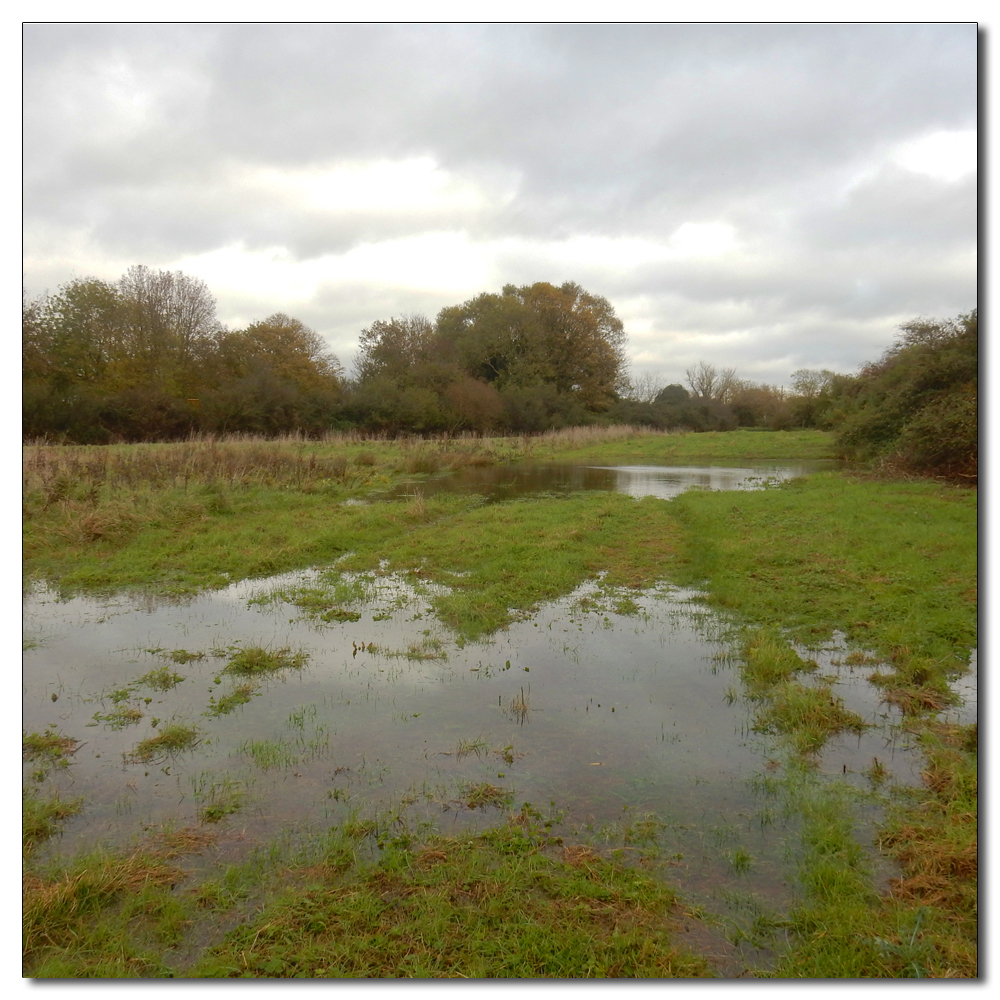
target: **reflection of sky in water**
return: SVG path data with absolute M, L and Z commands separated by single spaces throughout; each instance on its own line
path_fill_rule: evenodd
M 24 654 L 24 729 L 41 732 L 49 725 L 85 741 L 67 772 L 46 780 L 67 795 L 84 795 L 86 810 L 66 823 L 66 846 L 134 838 L 147 824 L 195 825 L 208 788 L 228 782 L 244 794 L 245 804 L 230 822 L 253 838 L 274 837 L 290 825 L 314 828 L 342 821 L 352 812 L 407 805 L 411 816 L 431 822 L 445 833 L 498 821 L 500 812 L 467 810 L 460 802 L 460 789 L 468 782 L 489 782 L 511 791 L 515 808 L 526 801 L 546 810 L 553 801 L 584 839 L 605 827 L 653 814 L 667 824 L 660 845 L 680 858 L 670 872 L 690 896 L 707 902 L 725 889 L 752 891 L 780 905 L 787 903 L 798 835 L 757 782 L 775 751 L 768 739 L 753 732 L 737 673 L 713 635 L 714 619 L 679 592 L 663 589 L 633 594 L 639 613 L 617 615 L 590 584 L 489 640 L 460 646 L 436 621 L 426 599 L 392 576 L 376 577 L 358 622 L 317 625 L 284 601 L 255 602 L 278 587 L 316 582 L 310 571 L 241 584 L 181 601 L 62 601 L 42 591 L 25 599 L 26 633 L 41 643 Z M 138 691 L 133 700 L 146 714 L 140 724 L 118 731 L 94 724 L 93 713 L 113 710 L 109 694 L 165 662 L 154 650 L 209 651 L 236 643 L 307 650 L 307 666 L 264 681 L 256 698 L 230 715 L 207 718 L 208 699 L 226 694 L 236 683 L 222 674 L 225 654 L 170 667 L 186 679 L 170 692 Z M 203 739 L 195 751 L 155 765 L 126 764 L 122 756 L 154 732 L 152 718 L 195 723 Z M 266 771 L 255 765 L 245 746 L 249 739 L 282 743 L 296 761 Z M 916 772 L 908 747 L 878 756 L 905 782 Z M 392 653 L 439 639 L 447 658 L 418 661 Z M 756 859 L 749 874 L 734 874 L 726 857 L 739 848 Z M 868 747 L 843 759 L 868 767 Z M 303 726 L 290 721 L 305 706 L 312 706 Z M 479 751 L 459 753 L 462 744 L 480 743 Z M 866 716 L 876 712 L 870 688 Z
M 401 497 L 419 491 L 425 495 L 441 492 L 466 492 L 478 494 L 493 502 L 542 495 L 562 495 L 583 490 L 619 492 L 638 497 L 653 496 L 669 499 L 692 487 L 726 490 L 759 488 L 767 482 L 781 481 L 837 466 L 832 461 L 810 461 L 790 462 L 762 461 L 739 467 L 722 466 L 594 466 L 535 463 L 464 469 L 454 474 L 396 488 L 390 495 Z
M 690 488 L 698 488 L 716 490 L 742 490 L 759 488 L 768 482 L 777 482 L 807 474 L 812 468 L 804 466 L 764 466 L 757 468 L 689 467 L 620 466 L 607 469 L 615 474 L 615 491 L 636 497 L 651 496 L 669 499 Z
M 680 856 L 673 874 L 689 897 L 706 901 L 732 889 L 786 903 L 798 836 L 759 782 L 776 750 L 766 737 L 753 733 L 737 672 L 712 634 L 718 623 L 679 592 L 665 589 L 634 594 L 640 612 L 622 616 L 590 584 L 483 642 L 458 645 L 432 614 L 428 599 L 392 575 L 376 576 L 358 622 L 317 624 L 283 601 L 255 602 L 278 588 L 315 585 L 316 571 L 301 571 L 184 599 L 128 598 L 60 600 L 43 589 L 24 600 L 25 635 L 38 643 L 25 651 L 23 728 L 40 732 L 50 725 L 85 742 L 68 770 L 45 780 L 68 796 L 84 795 L 87 807 L 66 824 L 65 846 L 132 839 L 148 824 L 194 825 L 210 784 L 230 781 L 246 798 L 229 825 L 261 840 L 276 836 L 290 824 L 313 828 L 343 821 L 350 813 L 407 804 L 413 815 L 432 822 L 445 833 L 498 821 L 498 811 L 470 811 L 458 801 L 463 782 L 491 782 L 512 792 L 515 808 L 525 801 L 565 810 L 567 823 L 591 831 L 653 813 L 668 825 L 660 845 Z M 688 488 L 743 489 L 812 472 L 820 463 L 764 463 L 750 467 L 534 466 L 475 469 L 420 485 L 421 491 L 466 490 L 494 500 L 595 489 L 669 498 Z M 868 671 L 839 666 L 840 644 L 814 655 L 846 704 L 880 728 L 830 741 L 819 763 L 820 772 L 865 785 L 861 774 L 877 758 L 905 785 L 920 781 L 915 749 L 893 735 L 898 718 L 866 681 Z M 258 698 L 219 719 L 204 715 L 211 698 L 227 694 L 234 682 L 220 674 L 232 643 L 303 649 L 311 655 L 305 667 L 262 682 Z M 165 662 L 186 678 L 172 692 L 136 691 L 133 700 L 146 714 L 139 724 L 117 732 L 94 722 L 94 713 L 111 711 L 110 693 Z M 203 738 L 196 750 L 164 764 L 136 765 L 122 761 L 139 740 L 156 733 L 151 719 L 194 722 Z M 265 771 L 254 764 L 245 746 L 249 739 L 283 743 L 296 763 Z M 955 684 L 965 702 L 960 721 L 975 719 L 975 657 L 970 674 Z M 176 667 L 156 654 L 155 650 L 221 651 Z M 446 657 L 421 660 L 394 654 L 439 639 Z M 756 859 L 749 874 L 735 875 L 725 858 L 738 847 Z M 303 727 L 289 721 L 305 705 L 316 709 Z M 461 743 L 481 743 L 479 752 L 459 753 Z
M 970 657 L 968 672 L 960 678 L 952 682 L 951 687 L 961 700 L 961 704 L 957 707 L 946 709 L 943 715 L 947 720 L 961 724 L 967 725 L 977 721 L 978 717 L 978 650 L 973 650 Z

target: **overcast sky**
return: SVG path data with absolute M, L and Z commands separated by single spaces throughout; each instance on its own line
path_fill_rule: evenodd
M 379 318 L 436 311 L 502 285 L 573 281 L 609 299 L 627 328 L 633 369 L 673 383 L 699 359 L 735 368 L 742 377 L 785 385 L 799 367 L 851 372 L 891 344 L 898 324 L 916 316 L 950 317 L 976 306 L 976 29 L 974 24 L 333 26 L 35 24 L 24 33 L 24 286 L 32 297 L 79 276 L 115 280 L 133 263 L 203 277 L 218 300 L 219 319 L 233 328 L 282 310 L 322 333 L 346 366 L 352 362 L 360 330 Z

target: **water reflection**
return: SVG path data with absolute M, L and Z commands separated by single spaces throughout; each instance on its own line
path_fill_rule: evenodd
M 797 462 L 757 462 L 737 467 L 721 465 L 701 466 L 595 466 L 528 463 L 517 465 L 479 468 L 471 467 L 449 476 L 425 481 L 418 488 L 426 495 L 442 492 L 467 492 L 479 494 L 492 503 L 532 496 L 561 495 L 584 490 L 619 492 L 637 497 L 652 496 L 669 499 L 692 487 L 723 490 L 757 489 L 770 482 L 779 482 L 838 466 L 833 461 L 801 461 Z M 398 496 L 412 494 L 415 487 L 408 485 L 393 492 Z

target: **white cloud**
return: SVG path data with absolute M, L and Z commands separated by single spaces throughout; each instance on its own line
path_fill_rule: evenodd
M 684 257 L 707 257 L 720 255 L 736 248 L 736 231 L 731 225 L 721 222 L 710 222 L 704 223 L 686 222 L 677 228 L 670 238 L 669 244 L 673 256 Z
M 393 214 L 398 213 L 431 215 L 459 212 L 473 214 L 501 206 L 514 198 L 514 185 L 486 184 L 442 169 L 431 157 L 413 157 L 399 160 L 356 161 L 298 168 L 278 167 L 260 167 L 234 170 L 232 182 L 247 189 L 248 194 L 258 198 L 284 201 L 296 210 L 310 210 L 341 214 Z
M 938 131 L 906 143 L 896 150 L 894 160 L 898 165 L 913 172 L 927 175 L 943 181 L 953 182 L 977 171 L 978 137 L 976 130 Z

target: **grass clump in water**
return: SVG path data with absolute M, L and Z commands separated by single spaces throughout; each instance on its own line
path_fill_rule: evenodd
M 308 655 L 302 651 L 293 652 L 289 647 L 273 650 L 255 646 L 242 648 L 232 656 L 222 673 L 237 676 L 252 677 L 272 674 L 285 669 L 300 669 L 308 659 Z
M 69 762 L 67 758 L 73 754 L 79 746 L 79 740 L 58 733 L 54 726 L 49 726 L 44 733 L 22 733 L 22 752 L 24 759 L 34 761 L 66 766 Z
M 796 751 L 802 754 L 810 754 L 819 751 L 828 738 L 846 730 L 860 734 L 870 727 L 857 714 L 846 709 L 841 698 L 835 696 L 829 686 L 809 687 L 794 681 L 786 681 L 772 690 L 770 706 L 758 714 L 754 729 L 759 732 L 777 733 L 789 738 Z
M 198 730 L 194 727 L 178 723 L 170 723 L 155 735 L 139 742 L 131 753 L 125 756 L 127 762 L 155 763 L 182 752 L 192 749 L 200 742 Z
M 171 690 L 184 680 L 184 676 L 172 671 L 167 666 L 161 666 L 146 673 L 138 679 L 137 684 L 146 686 L 158 691 L 163 692 Z M 204 654 L 193 655 L 189 654 L 190 658 L 201 658 Z M 188 660 L 177 660 L 174 662 L 188 662 Z
M 37 844 L 49 838 L 59 831 L 59 823 L 81 810 L 83 799 L 63 800 L 57 795 L 47 798 L 40 797 L 36 791 L 24 788 L 22 792 L 22 854 L 29 855 Z
M 511 798 L 511 792 L 488 782 L 473 782 L 462 785 L 461 794 L 463 803 L 470 809 L 483 808 L 490 806 L 500 808 L 509 803 Z
M 113 730 L 120 730 L 132 725 L 138 724 L 144 717 L 144 713 L 138 708 L 132 705 L 118 704 L 110 713 L 95 713 L 93 717 L 96 722 L 89 724 L 103 723 Z
M 253 684 L 248 682 L 236 686 L 231 692 L 216 699 L 214 696 L 210 697 L 209 708 L 203 715 L 214 717 L 230 714 L 241 705 L 249 703 L 252 698 L 258 694 L 258 688 Z
M 298 764 L 298 756 L 292 752 L 290 744 L 285 741 L 263 740 L 248 740 L 241 748 L 241 752 L 247 754 L 260 769 L 264 771 L 275 768 L 286 768 Z
M 752 698 L 761 698 L 771 693 L 776 686 L 789 682 L 796 674 L 815 670 L 817 664 L 802 659 L 774 629 L 761 629 L 750 634 L 745 644 L 741 675 Z

